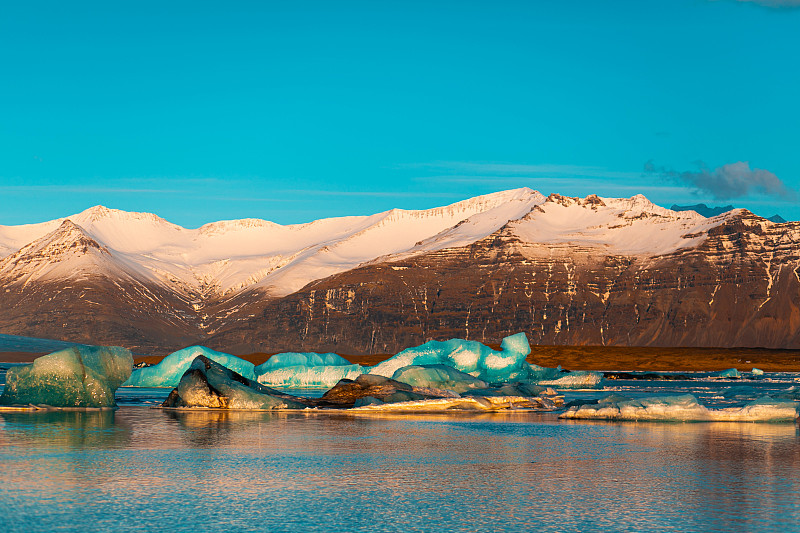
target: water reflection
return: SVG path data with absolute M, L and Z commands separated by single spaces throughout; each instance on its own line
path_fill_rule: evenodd
M 103 448 L 127 446 L 130 440 L 130 428 L 122 421 L 117 421 L 115 411 L 34 411 L 32 412 L 0 412 L 0 443 L 7 445 L 18 445 L 63 448 Z
M 0 415 L 0 506 L 31 531 L 98 529 L 95 525 L 114 516 L 113 531 L 162 530 L 165 516 L 181 530 L 302 531 L 396 530 L 570 531 L 715 530 L 790 530 L 800 522 L 800 437 L 794 424 L 651 424 L 560 421 L 550 414 L 385 414 L 365 416 L 338 413 L 196 412 L 176 412 L 126 407 L 114 413 L 46 413 L 36 420 L 29 412 Z
M 184 441 L 190 447 L 220 447 L 230 444 L 234 435 L 238 433 L 250 433 L 264 421 L 277 417 L 285 416 L 285 414 L 260 412 L 214 410 L 204 411 L 178 411 L 164 410 L 164 415 L 167 419 L 177 423 Z

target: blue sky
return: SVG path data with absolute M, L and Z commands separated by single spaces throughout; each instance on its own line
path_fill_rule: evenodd
M 31 2 L 5 4 L 0 21 L 0 186 L 0 224 L 35 222 L 68 215 L 97 204 L 126 210 L 154 212 L 188 228 L 219 219 L 258 217 L 286 224 L 348 214 L 368 214 L 395 207 L 411 209 L 433 207 L 480 194 L 522 186 L 569 195 L 630 196 L 640 192 L 661 205 L 699 203 L 746 207 L 761 215 L 800 220 L 800 104 L 800 2 L 715 0 L 454 2 L 414 1 L 148 2 Z

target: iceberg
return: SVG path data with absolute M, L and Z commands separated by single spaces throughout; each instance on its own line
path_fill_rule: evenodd
M 368 403 L 379 404 L 420 400 L 437 396 L 437 391 L 421 390 L 407 384 L 383 376 L 367 374 L 362 374 L 354 380 L 346 379 L 342 380 L 324 394 L 320 399 L 320 405 L 328 407 L 336 407 L 347 408 L 356 405 L 363 405 Z
M 311 405 L 305 399 L 289 395 L 264 386 L 200 354 L 192 361 L 176 387 L 161 406 L 169 408 L 205 408 L 261 410 L 292 409 L 303 409 Z
M 758 368 L 753 367 L 751 371 L 751 374 L 754 376 L 762 376 L 764 375 L 764 371 Z
M 694 395 L 652 397 L 636 399 L 621 399 L 617 396 L 609 401 L 600 400 L 595 404 L 586 404 L 570 406 L 559 418 L 572 419 L 633 420 L 660 421 L 690 421 L 694 422 L 707 421 L 766 422 L 775 422 L 794 421 L 798 415 L 798 404 L 791 401 L 784 401 L 766 397 L 746 404 L 742 407 L 734 407 L 718 409 L 710 409 L 700 404 Z
M 496 351 L 479 342 L 460 339 L 453 339 L 445 341 L 430 341 L 419 346 L 406 349 L 387 360 L 370 368 L 367 373 L 390 377 L 400 368 L 409 366 L 432 365 L 443 364 L 454 368 L 486 382 L 495 383 L 515 381 L 532 378 L 532 367 L 525 360 L 530 352 L 530 346 L 525 332 L 503 338 L 501 345 L 501 351 Z
M 741 378 L 741 375 L 736 368 L 731 368 L 726 370 L 718 372 L 711 377 L 722 378 L 737 379 Z
M 319 354 L 311 353 L 288 352 L 274 355 L 266 362 L 254 368 L 254 373 L 257 381 L 265 385 L 283 387 L 322 388 L 330 388 L 342 379 L 348 379 L 353 380 L 363 373 L 364 369 L 361 365 L 353 364 L 336 354 L 332 353 Z
M 561 373 L 557 376 L 551 379 L 545 379 L 537 381 L 537 385 L 566 389 L 593 388 L 599 387 L 603 379 L 603 375 L 601 372 L 587 371 L 574 371 L 566 373 Z
M 464 393 L 471 389 L 482 389 L 488 387 L 488 383 L 447 365 L 439 364 L 430 365 L 414 365 L 403 367 L 394 372 L 391 379 L 417 387 L 450 390 L 457 393 Z
M 8 406 L 19 405 L 29 405 L 67 408 L 116 408 L 114 396 L 116 390 L 130 376 L 133 363 L 132 355 L 127 349 L 119 347 L 86 346 L 78 345 L 37 358 L 32 364 L 10 368 L 7 372 L 5 389 L 0 397 L 0 405 Z
M 122 386 L 153 387 L 176 387 L 184 374 L 197 356 L 201 355 L 234 371 L 248 379 L 255 380 L 254 364 L 230 354 L 216 351 L 202 346 L 191 346 L 175 352 L 165 357 L 162 361 L 155 365 L 133 370 L 130 377 Z
M 294 366 L 305 366 L 309 367 L 322 366 L 347 366 L 353 364 L 337 354 L 333 353 L 295 352 L 287 352 L 273 355 L 264 363 L 255 367 L 256 375 L 272 369 Z
M 452 411 L 492 411 L 526 409 L 545 410 L 552 410 L 556 408 L 547 398 L 531 397 L 507 396 L 470 396 L 458 398 L 435 398 L 386 404 L 369 402 L 355 407 L 350 411 L 361 412 L 388 411 L 393 412 L 429 412 Z

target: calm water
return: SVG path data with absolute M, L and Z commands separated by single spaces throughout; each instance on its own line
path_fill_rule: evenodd
M 512 531 L 531 529 L 546 531 L 800 531 L 800 438 L 796 424 L 645 424 L 573 423 L 556 420 L 553 414 L 514 413 L 485 415 L 373 416 L 291 413 L 174 413 L 126 405 L 113 413 L 0 413 L 0 531 L 11 531 Z
M 554 413 L 525 413 L 409 415 L 319 413 L 169 412 L 148 408 L 166 398 L 167 389 L 122 388 L 117 392 L 119 411 L 79 413 L 0 413 L 0 532 L 73 531 L 523 531 L 800 531 L 800 435 L 797 424 L 621 423 L 559 421 Z M 630 396 L 693 393 L 709 406 L 732 405 L 720 394 L 730 386 L 749 385 L 762 394 L 800 383 L 798 374 L 769 374 L 759 381 L 607 382 L 605 391 L 566 391 L 567 399 L 601 397 L 614 390 Z M 0 364 L 0 388 L 8 365 Z

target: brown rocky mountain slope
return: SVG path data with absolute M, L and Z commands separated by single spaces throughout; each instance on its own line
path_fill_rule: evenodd
M 554 345 L 677 346 L 800 348 L 800 223 L 773 223 L 740 209 L 708 220 L 692 212 L 677 213 L 655 206 L 640 196 L 627 199 L 544 197 L 533 191 L 521 190 L 475 207 L 463 202 L 457 210 L 399 213 L 388 217 L 353 219 L 360 225 L 345 232 L 338 220 L 339 242 L 324 234 L 312 248 L 263 260 L 275 267 L 265 268 L 252 253 L 237 263 L 215 260 L 193 280 L 188 275 L 201 267 L 169 262 L 189 254 L 177 245 L 208 238 L 209 231 L 183 236 L 188 231 L 151 216 L 117 216 L 112 222 L 121 226 L 91 226 L 108 220 L 108 211 L 95 210 L 85 223 L 93 233 L 69 219 L 0 260 L 0 332 L 129 347 L 140 352 L 162 354 L 193 343 L 233 352 L 326 351 L 355 354 L 390 353 L 432 339 L 459 337 L 493 343 L 510 334 L 525 330 L 532 343 Z M 214 246 L 230 238 L 229 225 L 241 235 L 315 231 L 329 223 L 275 229 L 264 222 L 214 226 Z M 143 228 L 137 248 L 112 240 L 132 220 Z M 400 235 L 410 223 L 421 240 L 401 248 L 383 245 L 382 239 Z M 312 279 L 300 290 L 286 291 L 287 280 Z M 168 244 L 146 250 L 150 233 Z M 221 290 L 220 283 L 236 274 L 237 285 Z M 351 259 L 369 257 L 370 246 L 378 250 L 368 261 Z

